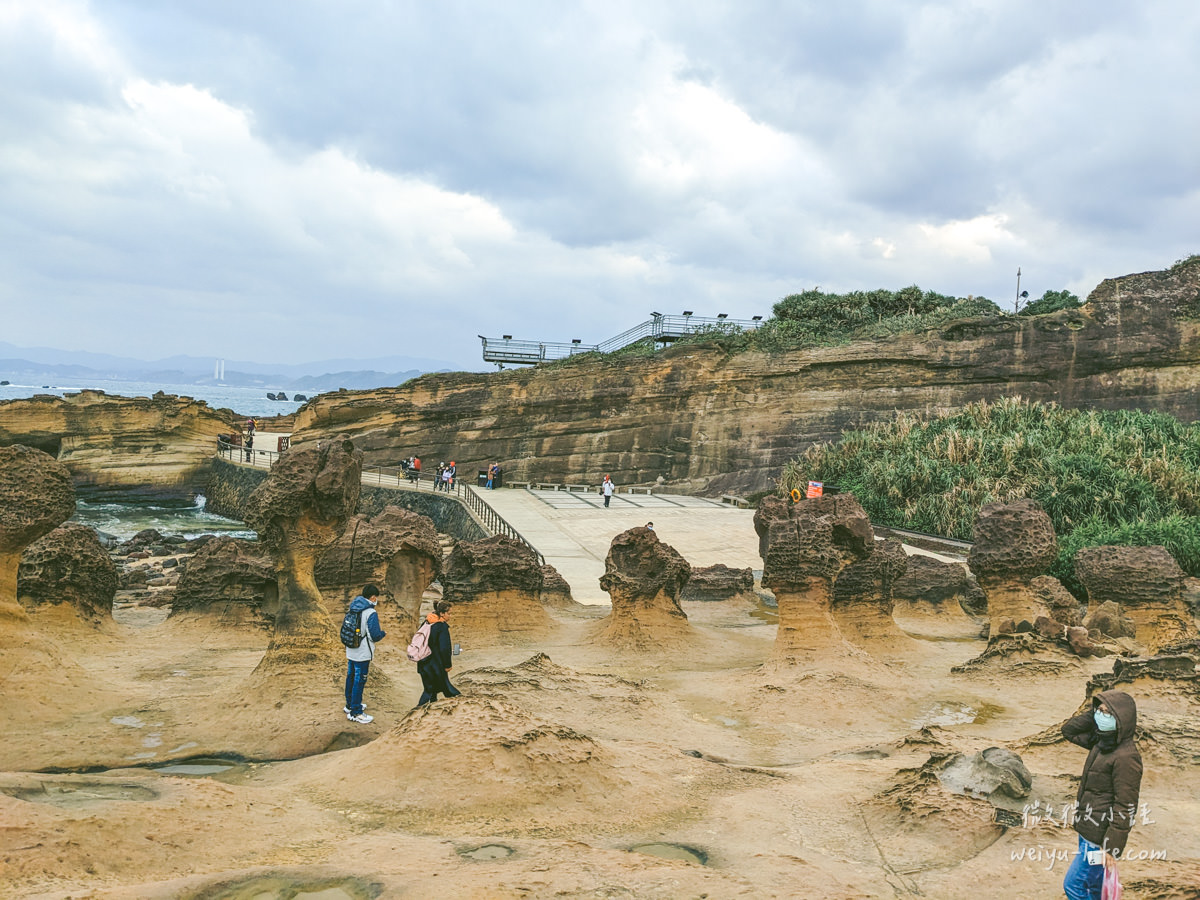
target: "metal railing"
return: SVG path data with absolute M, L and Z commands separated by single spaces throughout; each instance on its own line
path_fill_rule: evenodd
M 471 488 L 456 477 L 447 490 L 436 486 L 434 477 L 422 478 L 420 473 L 412 473 L 400 467 L 378 466 L 365 466 L 362 473 L 362 483 L 366 485 L 429 493 L 441 493 L 464 504 L 483 529 L 491 536 L 502 534 L 522 543 L 536 555 L 539 565 L 545 565 L 545 557 L 537 548 L 506 521 Z M 248 449 L 236 445 L 223 437 L 217 439 L 217 456 L 236 465 L 258 468 L 268 468 L 283 454 L 273 451 Z
M 686 336 L 708 331 L 731 334 L 753 329 L 762 324 L 761 319 L 743 320 L 660 314 L 598 344 L 568 343 L 513 340 L 510 336 L 498 339 L 477 335 L 482 340 L 484 361 L 497 363 L 530 364 L 565 358 L 582 353 L 595 352 L 609 353 L 646 338 L 653 338 L 656 342 L 669 343 Z

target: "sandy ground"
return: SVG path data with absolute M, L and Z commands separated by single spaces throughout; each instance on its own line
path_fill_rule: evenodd
M 39 611 L 30 640 L 0 657 L 5 703 L 0 719 L 0 896 L 47 898 L 296 898 L 741 897 L 1057 897 L 1073 833 L 1021 811 L 1035 800 L 1058 811 L 1071 796 L 1085 755 L 1074 746 L 1034 739 L 1077 711 L 1092 673 L 1112 670 L 1112 660 L 1059 659 L 1031 674 L 949 672 L 984 650 L 969 619 L 959 627 L 909 627 L 937 638 L 906 638 L 891 659 L 861 655 L 803 670 L 775 667 L 769 660 L 776 627 L 768 606 L 687 603 L 692 635 L 679 649 L 648 655 L 619 655 L 589 642 L 604 608 L 558 612 L 552 638 L 531 646 L 465 646 L 452 673 L 464 697 L 413 710 L 420 682 L 395 632 L 382 645 L 365 694 L 373 724 L 349 724 L 341 710 L 344 663 L 336 646 L 297 688 L 275 691 L 252 677 L 270 636 L 256 627 L 223 624 L 219 616 L 164 619 L 128 608 L 103 628 L 79 623 L 67 609 Z M 1195 897 L 1200 878 L 1200 773 L 1155 742 L 1148 743 L 1142 797 L 1147 813 L 1130 840 L 1130 852 L 1165 851 L 1167 859 L 1125 862 L 1126 897 Z M 997 826 L 990 802 L 951 793 L 928 771 L 930 757 L 999 745 L 1018 751 L 1035 776 L 1032 796 L 1009 804 L 1016 824 Z M 150 768 L 174 762 L 198 768 Z

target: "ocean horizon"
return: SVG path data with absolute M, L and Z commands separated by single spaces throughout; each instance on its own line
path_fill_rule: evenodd
M 49 394 L 61 396 L 86 390 L 100 390 L 109 395 L 128 397 L 150 397 L 159 391 L 206 402 L 211 408 L 228 408 L 242 416 L 271 416 L 295 412 L 303 403 L 292 401 L 275 401 L 268 399 L 265 394 L 283 392 L 283 388 L 237 386 L 218 384 L 184 384 L 90 378 L 80 378 L 46 383 L 0 385 L 0 401 L 27 398 L 40 394 Z

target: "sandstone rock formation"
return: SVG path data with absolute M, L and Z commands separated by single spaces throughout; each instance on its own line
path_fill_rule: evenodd
M 826 496 L 794 503 L 789 499 L 771 495 L 763 499 L 753 518 L 764 563 L 762 585 L 774 593 L 778 602 L 779 622 L 775 647 L 775 658 L 782 662 L 812 662 L 831 653 L 844 653 L 850 649 L 831 613 L 835 581 L 846 567 L 871 555 L 875 544 L 872 527 L 859 502 L 850 494 Z
M 499 459 L 509 480 L 598 482 L 608 472 L 618 484 L 653 483 L 658 477 L 713 494 L 766 489 L 783 464 L 817 441 L 836 440 L 847 429 L 893 417 L 896 410 L 935 409 L 954 411 L 973 401 L 1016 395 L 1077 408 L 1160 410 L 1186 421 L 1200 420 L 1200 323 L 1177 313 L 1191 304 L 1200 285 L 1200 264 L 1101 282 L 1084 307 L 1044 316 L 960 320 L 926 333 L 787 352 L 730 352 L 718 341 L 682 345 L 647 358 L 594 358 L 488 373 L 429 374 L 389 389 L 327 393 L 312 400 L 296 417 L 296 439 L 324 438 L 346 431 L 365 452 L 368 464 L 389 464 L 421 446 L 431 459 L 456 458 L 461 471 L 473 471 Z
M 1042 605 L 1048 612 L 1052 620 L 1063 625 L 1072 627 L 1081 625 L 1083 617 L 1080 603 L 1062 584 L 1058 579 L 1047 575 L 1033 579 L 1030 586 Z
M 63 397 L 40 395 L 26 399 L 0 401 L 0 445 L 19 442 L 48 452 L 68 468 L 82 496 L 94 497 L 112 493 L 188 499 L 205 489 L 217 435 L 233 428 L 234 415 L 228 410 L 211 410 L 205 402 L 158 393 L 153 398 L 112 396 L 89 390 Z
M 894 581 L 892 588 L 894 602 L 893 617 L 906 630 L 916 634 L 935 636 L 962 635 L 978 632 L 979 627 L 967 611 L 986 608 L 986 601 L 981 590 L 965 565 L 918 554 L 909 557 L 906 572 Z
M 1101 635 L 1113 638 L 1136 638 L 1136 627 L 1131 619 L 1124 614 L 1119 604 L 1110 600 L 1099 604 L 1090 609 L 1084 622 L 1084 627 L 1090 632 L 1097 632 Z
M 609 594 L 612 606 L 610 614 L 602 622 L 596 636 L 596 641 L 621 650 L 643 651 L 660 648 L 688 639 L 691 633 L 687 618 L 679 604 L 679 596 L 691 573 L 691 567 L 675 549 L 661 541 L 653 530 L 643 526 L 630 529 L 613 538 L 605 562 L 605 573 L 600 580 L 600 587 Z
M 325 665 L 337 642 L 315 581 L 314 570 L 317 557 L 336 542 L 355 508 L 361 488 L 362 454 L 347 440 L 334 440 L 294 445 L 274 463 L 268 478 L 250 495 L 245 508 L 246 522 L 258 532 L 261 541 L 273 559 L 278 585 L 279 604 L 272 641 L 258 671 L 294 667 L 298 676 L 313 665 Z
M 547 608 L 568 609 L 578 608 L 582 605 L 574 600 L 569 583 L 563 577 L 553 565 L 547 564 L 542 566 L 543 583 L 539 598 L 539 602 Z
M 0 632 L 16 622 L 27 622 L 28 618 L 17 602 L 19 562 L 24 549 L 68 519 L 75 511 L 75 494 L 70 474 L 65 467 L 43 452 L 24 446 L 0 447 Z
M 428 517 L 394 506 L 389 506 L 372 518 L 360 515 L 351 518 L 339 540 L 319 557 L 315 571 L 317 584 L 327 596 L 338 596 L 342 603 L 348 602 L 367 582 L 375 582 L 396 605 L 392 619 L 401 631 L 411 633 L 418 626 L 422 594 L 442 572 L 442 549 L 434 523 Z
M 911 651 L 917 646 L 898 627 L 893 618 L 893 585 L 907 570 L 908 558 L 900 542 L 892 539 L 875 542 L 870 555 L 850 563 L 843 568 L 834 581 L 830 612 L 843 637 L 875 655 L 884 656 L 902 651 Z
M 264 626 L 273 625 L 278 603 L 278 587 L 274 563 L 266 549 L 259 543 L 226 536 L 219 536 L 205 543 L 190 560 L 176 587 L 171 615 L 195 614 L 216 616 L 222 625 L 246 624 Z
M 981 509 L 974 524 L 974 542 L 967 562 L 987 598 L 992 636 L 1006 630 L 1005 620 L 1011 620 L 1015 629 L 1028 630 L 1039 615 L 1046 613 L 1032 585 L 1034 579 L 1045 574 L 1057 554 L 1057 541 L 1050 518 L 1036 501 L 1026 499 L 1007 504 L 991 503 Z
M 1154 653 L 1170 643 L 1196 635 L 1195 622 L 1183 599 L 1185 574 L 1164 547 L 1101 546 L 1084 548 L 1077 552 L 1074 559 L 1075 573 L 1088 593 L 1089 611 L 1108 601 L 1115 602 L 1134 623 L 1137 641 Z
M 536 552 L 521 542 L 501 534 L 481 541 L 459 541 L 450 553 L 441 577 L 444 598 L 454 604 L 450 622 L 455 641 L 467 646 L 480 646 L 486 643 L 521 644 L 543 637 L 554 624 L 539 599 L 545 579 Z
M 754 593 L 754 577 L 752 568 L 734 569 L 721 563 L 706 567 L 693 567 L 689 578 L 680 595 L 680 600 L 686 602 L 717 602 L 738 599 L 756 601 Z
M 118 584 L 118 572 L 109 554 L 101 544 L 94 529 L 72 523 L 65 523 L 33 543 L 22 554 L 18 572 L 17 597 L 28 610 L 43 605 L 67 604 L 86 620 L 101 621 L 111 619 L 114 598 Z

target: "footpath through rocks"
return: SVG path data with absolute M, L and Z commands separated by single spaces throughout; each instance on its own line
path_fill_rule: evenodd
M 595 587 L 613 598 L 611 606 L 580 606 L 560 577 L 510 541 L 459 542 L 443 560 L 425 524 L 392 510 L 362 521 L 352 514 L 356 451 L 342 443 L 302 451 L 255 503 L 261 544 L 215 539 L 189 546 L 154 537 L 116 549 L 117 580 L 81 534 L 54 532 L 69 512 L 69 492 L 42 505 L 23 483 L 54 484 L 53 460 L 18 456 L 1 483 L 0 545 L 39 589 L 4 581 L 0 783 L 0 877 L 5 896 L 237 900 L 253 898 L 547 897 L 1055 897 L 1076 840 L 1060 822 L 1086 755 L 1057 732 L 1098 690 L 1123 689 L 1136 697 L 1146 776 L 1123 873 L 1129 897 L 1190 898 L 1200 880 L 1197 630 L 1179 578 L 1141 557 L 1099 552 L 1087 558 L 1088 604 L 1067 605 L 1037 565 L 977 583 L 965 567 L 909 566 L 896 545 L 871 539 L 870 524 L 854 500 L 774 502 L 730 525 L 730 544 L 755 550 L 693 560 L 676 545 L 662 515 L 610 533 Z M 386 631 L 365 690 L 372 724 L 351 723 L 341 710 L 345 660 L 335 636 L 344 602 L 343 570 L 390 585 L 378 611 Z M 451 598 L 452 679 L 463 696 L 414 709 L 421 682 L 404 652 L 414 617 Z M 992 511 L 996 545 L 979 547 L 979 571 L 1000 575 L 1001 542 L 1045 546 L 1035 509 Z M 164 598 L 159 617 L 114 608 L 114 593 Z M 357 524 L 365 556 L 350 561 L 342 538 Z M 1005 614 L 993 622 L 986 603 L 996 595 Z M 754 571 L 778 591 L 771 603 Z

